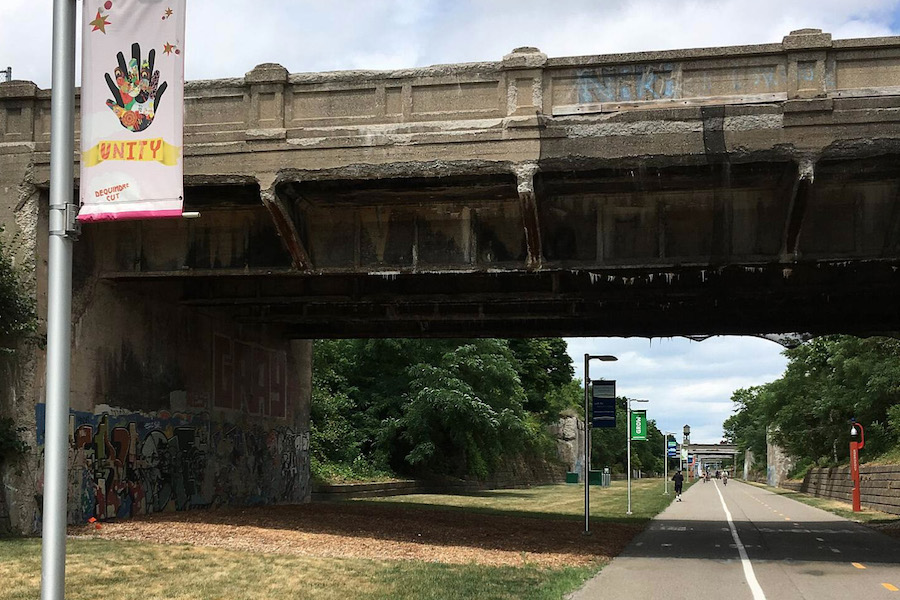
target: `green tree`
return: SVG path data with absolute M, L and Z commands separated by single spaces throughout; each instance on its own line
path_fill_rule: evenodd
M 614 473 L 625 473 L 627 463 L 627 412 L 625 406 L 626 398 L 617 398 L 616 407 L 616 427 L 592 429 L 591 444 L 592 449 L 591 464 L 598 469 L 609 466 Z M 632 441 L 632 468 L 650 472 L 662 472 L 664 467 L 663 460 L 663 435 L 653 419 L 648 419 L 648 441 Z
M 573 382 L 574 369 L 567 353 L 567 343 L 561 338 L 529 339 L 529 338 L 508 340 L 507 344 L 516 361 L 516 367 L 525 395 L 524 408 L 548 421 L 556 420 L 561 409 L 568 408 L 566 395 L 570 392 Z
M 543 452 L 550 446 L 549 438 L 536 418 L 523 407 L 527 401 L 520 374 L 527 363 L 513 353 L 507 340 L 429 340 L 385 339 L 381 340 L 316 341 L 311 446 L 318 461 L 364 461 L 377 467 L 386 466 L 399 473 L 489 476 L 497 466 L 500 456 L 524 451 Z M 558 377 L 549 374 L 535 380 L 544 381 L 551 397 L 563 403 L 567 387 L 555 387 Z M 534 346 L 525 345 L 525 355 L 538 354 Z M 552 374 L 559 369 L 546 367 L 543 372 Z
M 835 464 L 849 460 L 849 422 L 853 417 L 866 426 L 866 456 L 871 457 L 889 450 L 900 442 L 900 435 L 894 425 L 898 421 L 895 407 L 900 403 L 900 340 L 880 337 L 864 338 L 838 335 L 821 337 L 784 352 L 790 362 L 781 378 L 764 386 L 737 391 L 733 397 L 736 413 L 725 422 L 726 437 L 743 448 L 750 448 L 759 456 L 764 455 L 766 428 L 777 443 L 802 463 Z

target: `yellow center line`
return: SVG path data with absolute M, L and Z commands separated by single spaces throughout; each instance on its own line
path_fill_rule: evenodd
M 865 569 L 867 568 L 863 565 L 859 563 L 855 562 L 854 562 L 850 564 L 853 564 L 851 565 L 858 569 Z
M 783 518 L 787 521 L 788 521 L 792 520 L 788 517 L 785 517 Z
M 883 587 L 890 591 L 900 591 L 900 589 L 893 585 L 889 583 L 882 583 Z

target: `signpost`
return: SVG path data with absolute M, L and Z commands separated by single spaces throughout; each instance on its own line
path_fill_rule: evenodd
M 864 447 L 864 428 L 853 420 L 851 424 L 850 459 L 850 467 L 851 479 L 853 484 L 852 495 L 852 506 L 854 512 L 861 512 L 860 485 L 859 456 L 859 450 Z M 859 441 L 855 440 L 858 434 Z
M 585 528 L 583 534 L 590 535 L 589 518 L 590 495 L 589 494 L 590 454 L 591 436 L 590 438 L 591 420 L 590 412 L 591 410 L 591 396 L 589 392 L 590 377 L 589 374 L 589 363 L 591 359 L 606 361 L 616 361 L 617 357 L 610 355 L 590 355 L 586 353 L 584 357 L 584 435 L 583 474 L 585 490 L 584 513 Z M 613 381 L 612 393 L 615 398 L 615 382 Z
M 631 504 L 631 443 L 632 439 L 647 440 L 646 429 L 646 411 L 636 411 L 632 412 L 631 405 L 631 401 L 646 403 L 650 400 L 642 399 L 626 399 L 627 417 L 628 424 L 627 431 L 627 515 L 632 515 Z
M 677 456 L 677 441 L 668 439 L 675 434 L 667 431 L 664 436 L 665 444 L 664 469 L 664 484 L 665 490 L 664 494 L 668 496 L 668 466 L 670 458 L 673 458 Z

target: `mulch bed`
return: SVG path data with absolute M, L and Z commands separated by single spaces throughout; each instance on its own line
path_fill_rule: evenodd
M 605 562 L 616 556 L 643 527 L 624 524 L 597 523 L 591 536 L 582 536 L 583 522 L 576 520 L 558 520 L 345 502 L 164 513 L 115 522 L 104 522 L 99 530 L 92 525 L 69 527 L 69 534 L 112 539 L 138 540 L 169 544 L 182 543 L 244 551 L 278 553 L 312 556 L 378 559 L 399 559 L 447 563 L 516 566 L 527 564 L 551 567 L 576 566 Z

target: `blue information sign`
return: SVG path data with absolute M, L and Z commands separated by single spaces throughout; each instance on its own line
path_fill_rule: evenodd
M 592 426 L 595 428 L 615 428 L 616 424 L 616 410 L 615 381 L 602 380 L 600 381 L 592 381 Z
M 677 449 L 677 442 L 673 440 L 667 440 L 667 455 L 673 458 L 678 456 Z

